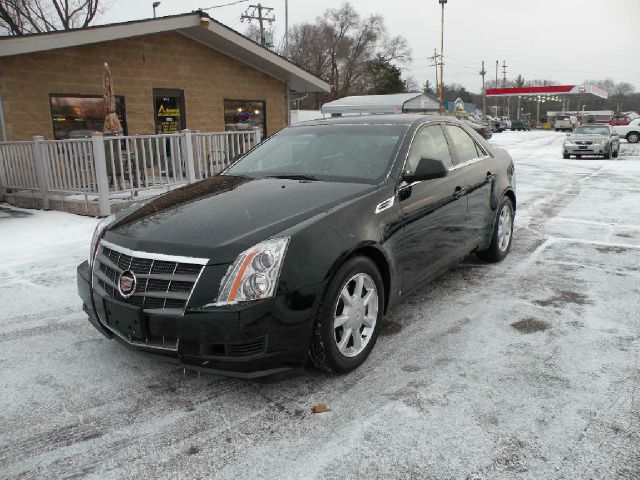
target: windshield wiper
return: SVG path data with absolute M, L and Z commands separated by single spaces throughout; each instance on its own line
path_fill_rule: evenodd
M 278 174 L 274 175 L 268 175 L 267 178 L 289 179 L 296 180 L 316 181 L 318 180 L 316 177 L 308 175 L 298 174 Z

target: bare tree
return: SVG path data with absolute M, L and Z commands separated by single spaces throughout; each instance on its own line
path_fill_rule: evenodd
M 100 0 L 1 0 L 0 5 L 0 35 L 21 35 L 79 28 L 85 28 L 101 13 Z
M 313 23 L 305 23 L 294 26 L 290 32 L 289 47 L 289 57 L 294 62 L 330 83 L 332 93 L 322 98 L 315 96 L 316 103 L 349 95 L 367 92 L 370 88 L 372 79 L 370 69 L 371 61 L 378 58 L 400 67 L 411 59 L 411 51 L 406 40 L 401 37 L 389 37 L 386 32 L 383 18 L 379 15 L 373 15 L 363 19 L 348 2 L 338 9 L 329 9 Z
M 612 96 L 616 103 L 616 109 L 618 112 L 622 111 L 622 107 L 623 103 L 630 95 L 634 93 L 635 87 L 631 84 L 627 82 L 620 82 L 615 85 L 612 92 Z

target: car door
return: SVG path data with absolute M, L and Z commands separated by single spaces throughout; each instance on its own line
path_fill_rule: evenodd
M 454 156 L 451 151 L 448 141 L 440 124 L 430 124 L 420 128 L 415 135 L 404 168 L 405 173 L 414 171 L 421 157 L 441 160 L 450 171 L 447 177 L 408 184 L 402 182 L 398 188 L 397 195 L 399 201 L 402 230 L 398 246 L 398 266 L 403 292 L 413 287 L 434 274 L 457 258 L 465 245 L 466 231 L 467 202 L 464 189 L 465 183 L 462 171 L 454 168 Z
M 445 129 L 449 137 L 459 163 L 455 166 L 454 170 L 460 170 L 466 180 L 467 200 L 468 205 L 466 222 L 467 228 L 467 251 L 476 247 L 486 235 L 488 226 L 492 225 L 493 210 L 496 206 L 497 199 L 495 189 L 497 175 L 494 160 L 482 146 L 466 131 L 461 126 L 446 124 Z

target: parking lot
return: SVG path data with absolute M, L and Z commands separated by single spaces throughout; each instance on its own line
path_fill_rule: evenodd
M 350 478 L 458 479 L 569 478 L 636 479 L 640 477 L 640 145 L 623 143 L 619 159 L 561 159 L 562 132 L 533 131 L 496 133 L 490 142 L 508 150 L 516 162 L 518 202 L 513 250 L 502 264 L 485 264 L 472 256 L 398 306 L 386 317 L 375 349 L 362 367 L 346 376 L 330 376 L 309 368 L 254 382 L 199 374 L 156 362 L 104 338 L 87 322 L 76 293 L 75 266 L 86 258 L 90 237 L 97 220 L 56 212 L 0 208 L 0 478 L 261 478 L 265 479 Z M 310 410 L 321 403 L 332 411 L 315 415 Z

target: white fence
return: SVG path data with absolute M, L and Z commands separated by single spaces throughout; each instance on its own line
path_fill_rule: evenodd
M 176 134 L 125 136 L 103 136 L 99 133 L 88 139 L 58 140 L 46 140 L 42 137 L 34 137 L 34 141 L 18 142 L 0 142 L 0 194 L 10 190 L 29 190 L 41 193 L 43 208 L 49 209 L 49 194 L 92 196 L 98 198 L 100 215 L 109 215 L 111 210 L 111 199 L 123 192 L 130 192 L 131 196 L 145 190 L 168 189 L 218 174 L 232 162 L 235 157 L 245 153 L 261 141 L 260 131 L 240 132 L 193 132 L 186 130 Z

